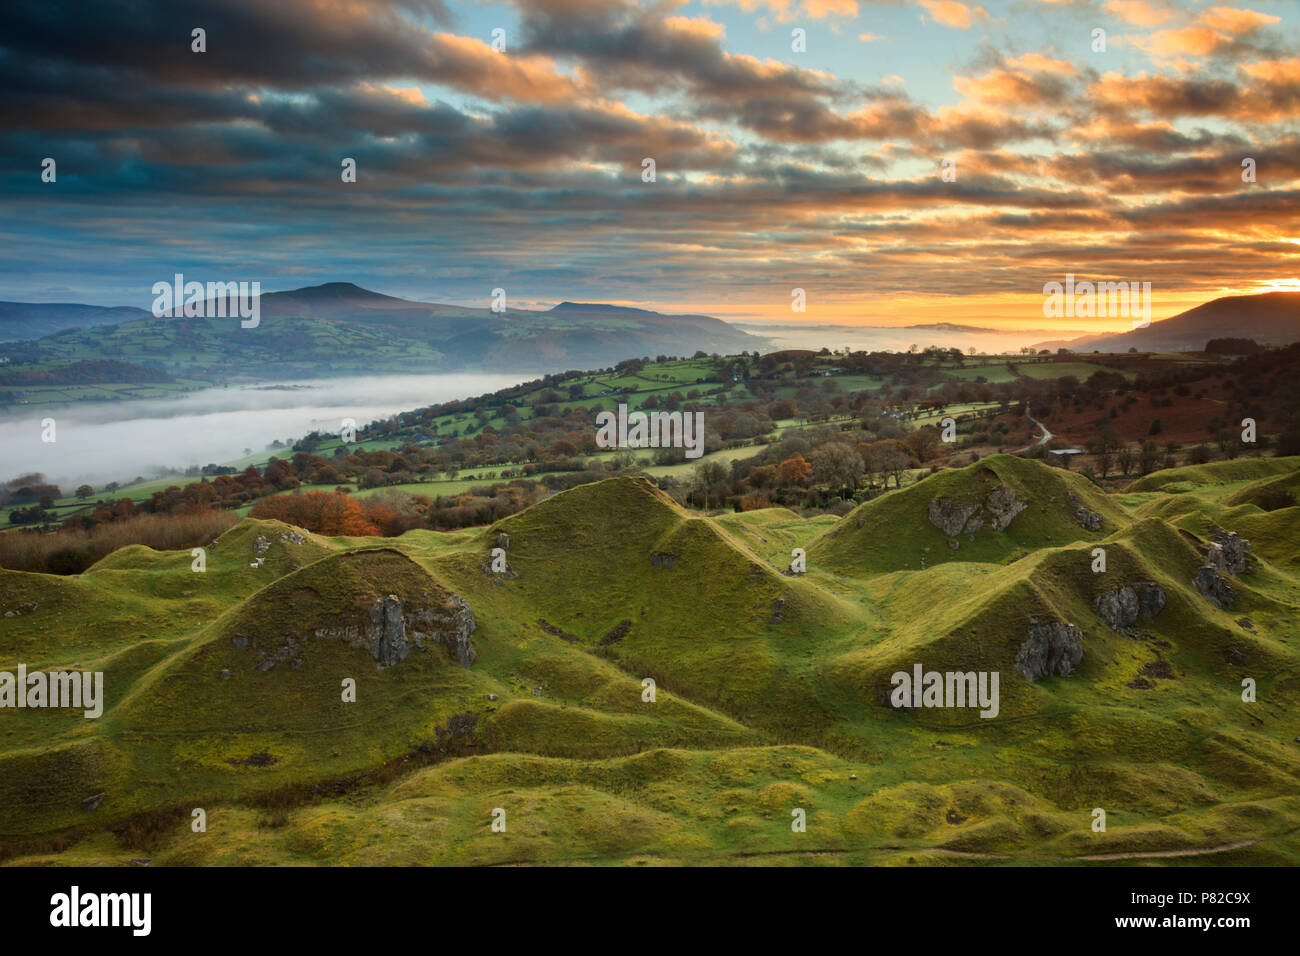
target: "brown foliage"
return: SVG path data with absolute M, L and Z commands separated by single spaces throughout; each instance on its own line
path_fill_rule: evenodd
M 12 531 L 0 535 L 0 566 L 7 569 L 62 574 L 79 573 L 118 548 L 140 543 L 156 550 L 182 550 L 205 545 L 241 520 L 232 512 L 208 510 L 178 515 L 162 514 L 137 514 L 94 527 L 90 531 L 66 527 L 54 532 Z

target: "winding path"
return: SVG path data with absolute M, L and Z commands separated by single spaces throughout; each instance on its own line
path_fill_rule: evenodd
M 1026 415 L 1037 427 L 1041 428 L 1044 434 L 1039 440 L 1021 448 L 1013 450 L 1010 454 L 1016 454 L 1035 446 L 1045 444 L 1054 437 L 1046 425 L 1034 418 L 1031 413 L 1031 409 L 1027 406 L 1026 411 Z

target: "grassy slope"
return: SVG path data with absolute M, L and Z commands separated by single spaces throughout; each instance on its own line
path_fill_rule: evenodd
M 391 540 L 308 537 L 295 545 L 282 524 L 247 520 L 222 537 L 202 575 L 190 571 L 190 556 L 124 548 L 76 579 L 0 571 L 4 610 L 38 601 L 37 610 L 0 620 L 0 666 L 78 666 L 106 671 L 107 709 L 100 721 L 56 711 L 5 711 L 0 728 L 0 838 L 21 862 L 119 862 L 145 855 L 160 863 L 832 863 L 1055 862 L 1116 854 L 1244 847 L 1166 862 L 1300 863 L 1300 751 L 1297 747 L 1297 508 L 1264 513 L 1250 499 L 1270 469 L 1218 485 L 1108 497 L 1075 474 L 999 456 L 884 495 L 845 517 L 804 520 L 781 508 L 709 519 L 686 513 L 644 479 L 616 478 L 561 493 L 492 527 L 444 534 L 419 530 Z M 436 649 L 381 670 L 365 650 L 320 637 L 301 644 L 301 667 L 258 671 L 236 633 L 267 646 L 357 617 L 384 593 L 438 604 L 454 591 L 475 609 L 477 661 L 467 670 Z M 893 669 L 999 670 L 1002 713 L 991 721 L 962 710 L 897 711 L 882 703 Z M 1213 521 L 1252 539 L 1255 554 L 1230 613 L 1212 608 L 1190 584 L 1200 560 L 1194 544 Z M 933 496 L 982 499 L 998 483 L 1031 502 L 1003 533 L 984 528 L 954 552 L 926 515 Z M 1027 683 L 1012 664 L 1031 617 L 1068 620 L 1083 632 L 1085 660 L 1072 675 Z M 1137 579 L 1160 583 L 1169 605 L 1130 636 L 1110 631 L 1092 609 L 1097 594 Z M 1085 532 L 1065 503 L 1071 493 L 1104 517 L 1101 532 Z M 509 535 L 509 576 L 483 570 L 500 534 Z M 781 573 L 795 547 L 807 548 L 809 573 L 795 579 Z M 249 566 L 258 534 L 272 542 L 262 568 Z M 208 833 L 189 831 L 189 808 L 208 810 Z M 1241 678 L 1258 680 L 1259 704 L 1240 702 Z M 1092 807 L 1108 810 L 1108 833 L 1090 832 Z M 358 703 L 340 701 L 341 677 L 357 679 Z M 470 737 L 448 732 L 455 714 L 475 723 Z M 808 833 L 791 833 L 792 809 L 807 811 Z M 506 809 L 507 833 L 490 832 L 490 812 Z M 1107 572 L 1090 570 L 1095 546 L 1107 549 Z M 656 702 L 642 701 L 643 677 L 658 683 Z M 82 810 L 82 799 L 106 792 L 98 811 Z

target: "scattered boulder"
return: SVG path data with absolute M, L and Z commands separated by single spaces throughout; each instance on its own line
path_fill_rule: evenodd
M 1134 624 L 1140 616 L 1147 618 L 1155 617 L 1165 606 L 1167 599 L 1165 592 L 1153 582 L 1145 581 L 1128 585 L 1103 593 L 1096 598 L 1094 606 L 1099 616 L 1112 630 L 1120 631 Z
M 1251 542 L 1234 533 L 1211 525 L 1212 541 L 1202 546 L 1206 563 L 1197 571 L 1194 581 L 1197 590 L 1217 607 L 1224 609 L 1231 606 L 1235 595 L 1227 580 L 1226 575 L 1236 576 L 1247 571 L 1251 549 Z
M 1227 573 L 1235 576 L 1244 573 L 1248 566 L 1248 558 L 1252 550 L 1251 541 L 1239 537 L 1236 533 L 1212 526 L 1211 531 L 1213 539 L 1206 547 L 1206 564 L 1223 573 Z
M 1144 618 L 1155 618 L 1167 604 L 1167 596 L 1163 590 L 1153 582 L 1137 582 L 1135 588 L 1138 592 L 1141 613 Z
M 281 533 L 279 537 L 281 541 L 288 542 L 298 545 L 304 544 L 306 539 L 297 529 L 290 529 L 289 531 Z
M 1208 564 L 1198 569 L 1194 581 L 1197 590 L 1208 599 L 1217 607 L 1222 609 L 1230 607 L 1235 597 L 1234 592 L 1223 575 L 1216 567 Z
M 990 513 L 993 527 L 995 531 L 1002 531 L 1010 524 L 1012 520 L 1028 506 L 1028 500 L 1018 498 L 1014 490 L 1000 485 L 991 491 L 986 499 L 985 506 Z
M 929 519 L 931 523 L 942 530 L 947 536 L 952 537 L 962 532 L 967 522 L 976 512 L 978 505 L 963 504 L 946 498 L 935 498 L 929 504 Z
M 678 555 L 664 552 L 657 552 L 652 554 L 650 559 L 653 566 L 659 567 L 672 568 L 680 559 Z
M 92 811 L 96 810 L 102 803 L 106 796 L 106 792 L 101 792 L 83 800 L 81 805 L 83 810 Z
M 1071 494 L 1068 498 L 1070 506 L 1074 508 L 1074 516 L 1076 520 L 1085 530 L 1098 531 L 1102 530 L 1102 519 L 1101 515 L 1086 508 L 1080 500 Z
M 1016 668 L 1031 682 L 1049 676 L 1067 676 L 1082 660 L 1084 655 L 1080 631 L 1072 625 L 1058 620 L 1042 623 L 1032 618 L 1028 630 L 1029 638 L 1018 650 L 1015 661 Z

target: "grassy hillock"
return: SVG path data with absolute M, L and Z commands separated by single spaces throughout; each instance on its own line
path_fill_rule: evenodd
M 1004 561 L 1035 549 L 1098 539 L 1128 521 L 1127 514 L 1086 478 L 1060 469 L 1048 468 L 1030 460 L 1008 455 L 997 455 L 960 469 L 942 471 L 897 491 L 861 504 L 810 545 L 809 559 L 839 574 L 850 575 L 919 569 L 950 561 L 987 563 Z M 1028 505 L 998 532 L 982 510 L 983 524 L 978 531 L 950 536 L 930 521 L 928 509 L 931 500 L 942 499 L 970 506 L 982 506 L 997 488 L 1008 489 Z M 1101 516 L 1101 531 L 1087 531 L 1074 514 L 1079 505 Z
M 1300 864 L 1300 679 L 1300 510 L 1263 507 L 1294 486 L 1300 459 L 1245 462 L 1110 496 L 1077 474 L 998 455 L 878 497 L 838 520 L 774 509 L 709 517 L 685 510 L 643 478 L 623 477 L 577 486 L 487 527 L 449 533 L 418 530 L 390 539 L 316 537 L 278 522 L 245 519 L 208 548 L 202 573 L 189 553 L 124 547 L 75 577 L 0 570 L 0 666 L 103 671 L 106 702 L 98 720 L 64 710 L 5 710 L 0 725 L 0 848 L 15 863 L 302 864 L 1100 864 L 1122 861 L 1282 865 Z M 1000 695 L 995 718 L 969 708 L 893 708 L 891 675 L 923 670 L 998 672 Z M 1215 608 L 1193 583 L 1219 527 L 1252 541 L 1246 570 L 1231 576 L 1232 606 Z M 1083 656 L 1068 672 L 1028 679 L 1018 665 L 1032 625 L 1072 624 Z M 930 520 L 933 500 L 986 509 L 995 500 L 1025 503 L 1006 524 L 948 536 Z M 1161 609 L 1117 628 L 1102 618 L 1097 600 L 1128 586 L 1159 587 Z M 383 607 L 400 607 L 409 648 L 402 659 L 385 659 L 374 643 Z M 474 616 L 468 667 L 445 636 L 465 626 L 464 605 Z M 807 549 L 807 574 L 788 573 L 793 549 Z M 1106 809 L 1107 831 L 1093 832 L 1092 811 Z M 190 827 L 194 808 L 206 811 L 206 832 Z M 1100 519 L 1093 531 L 1079 521 L 1079 508 Z M 505 811 L 505 832 L 491 829 L 495 810 Z M 507 569 L 491 567 L 500 546 Z M 790 828 L 802 810 L 807 832 Z

